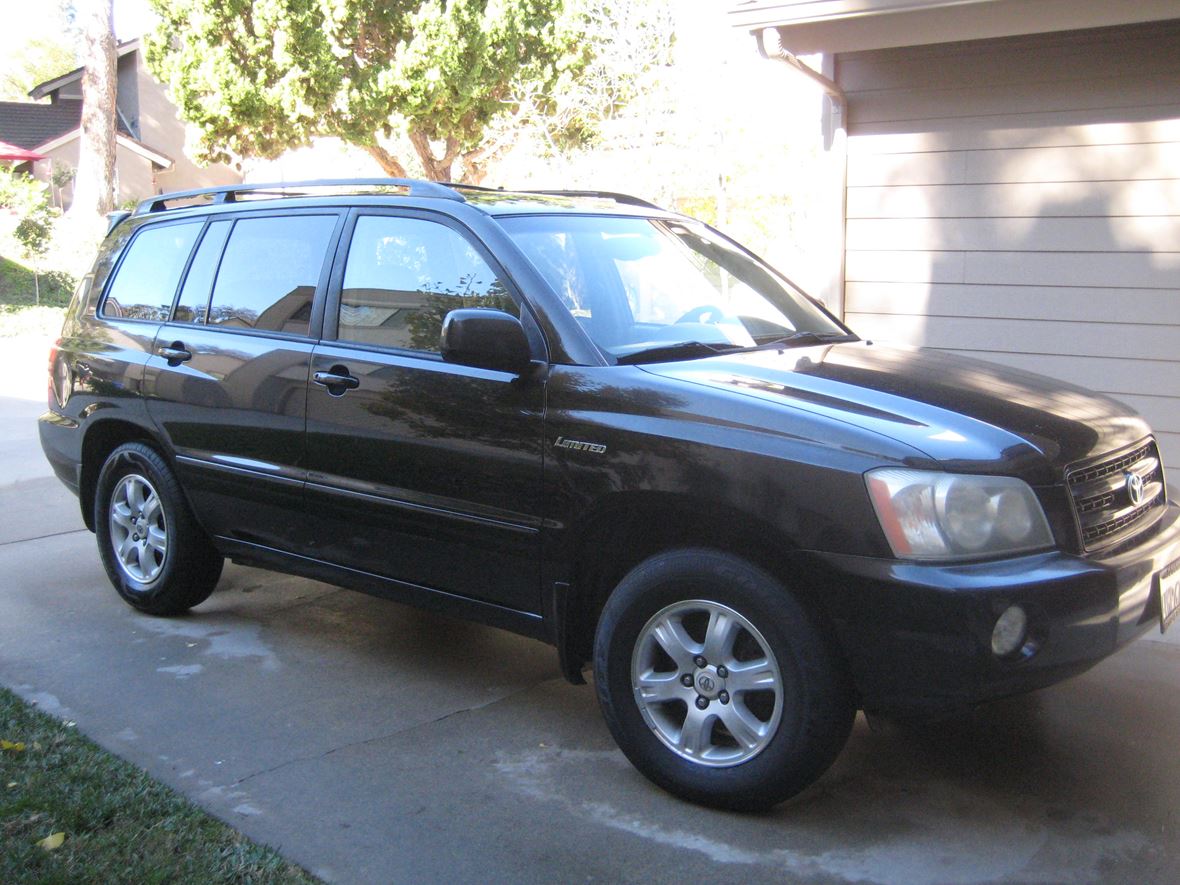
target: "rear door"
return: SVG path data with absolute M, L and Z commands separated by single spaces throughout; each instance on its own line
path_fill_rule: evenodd
M 544 381 L 521 379 L 509 373 L 447 364 L 439 355 L 439 334 L 445 313 L 458 307 L 489 307 L 521 315 L 520 301 L 491 257 L 469 232 L 444 216 L 408 210 L 383 212 L 364 210 L 353 216 L 325 317 L 324 341 L 315 349 L 308 398 L 307 500 L 314 556 L 356 570 L 532 612 L 539 611 L 539 543 Z
M 171 222 L 131 222 L 123 225 L 115 236 L 104 244 L 94 283 L 107 288 L 97 309 L 98 321 L 83 319 L 83 326 L 65 346 L 72 353 L 69 364 L 73 381 L 74 407 L 103 418 L 112 416 L 116 410 L 137 423 L 149 423 L 140 394 L 146 365 L 150 360 L 159 326 L 168 319 L 176 293 L 193 250 L 204 226 L 202 219 Z M 112 259 L 117 261 L 109 283 L 102 278 Z
M 329 258 L 343 215 L 334 211 L 312 211 L 277 214 L 251 213 L 212 219 L 202 233 L 170 320 L 160 328 L 144 378 L 149 412 L 173 451 L 182 483 L 206 529 L 213 534 L 285 550 L 297 549 L 303 540 L 300 512 L 306 468 L 304 442 L 307 379 L 318 322 L 313 323 L 318 298 L 322 304 L 331 263 Z

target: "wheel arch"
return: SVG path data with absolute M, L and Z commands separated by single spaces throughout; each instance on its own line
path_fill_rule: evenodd
M 573 680 L 591 658 L 595 632 L 604 604 L 618 582 L 639 563 L 659 553 L 680 548 L 713 549 L 741 557 L 764 570 L 795 593 L 806 607 L 822 609 L 820 590 L 796 579 L 800 563 L 798 546 L 790 537 L 759 517 L 723 504 L 661 493 L 616 495 L 568 530 L 571 541 L 566 557 L 569 590 L 561 605 L 553 608 L 560 621 L 554 632 L 566 677 Z
M 79 476 L 79 501 L 84 523 L 90 531 L 94 532 L 94 507 L 98 476 L 107 457 L 119 446 L 129 442 L 141 442 L 151 446 L 163 454 L 163 450 L 157 439 L 148 429 L 131 421 L 117 418 L 95 420 L 87 429 L 83 440 Z

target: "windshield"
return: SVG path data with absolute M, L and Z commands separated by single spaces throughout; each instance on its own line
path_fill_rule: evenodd
M 508 233 L 537 268 L 601 350 L 624 362 L 682 358 L 770 345 L 805 344 L 854 338 L 783 278 L 718 235 L 699 224 L 643 217 L 572 216 L 519 216 L 499 219 Z

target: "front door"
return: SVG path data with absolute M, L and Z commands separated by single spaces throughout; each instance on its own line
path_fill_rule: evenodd
M 307 407 L 307 505 L 312 538 L 309 555 L 338 565 L 424 587 L 533 612 L 539 612 L 539 544 L 544 384 L 507 373 L 446 364 L 439 355 L 439 335 L 444 314 L 458 307 L 490 307 L 520 314 L 519 302 L 494 268 L 490 256 L 463 231 L 440 216 L 412 212 L 376 214 L 355 215 L 342 278 L 328 305 L 324 341 L 313 352 Z

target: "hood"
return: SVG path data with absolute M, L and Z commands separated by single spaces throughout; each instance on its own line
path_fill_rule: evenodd
M 999 365 L 925 349 L 890 347 L 860 341 L 825 346 L 747 352 L 696 360 L 643 366 L 646 372 L 747 396 L 852 423 L 902 442 L 946 469 L 1013 471 L 1040 482 L 1056 481 L 1065 465 L 1137 442 L 1151 432 L 1146 423 L 1125 404 L 1071 384 Z M 789 423 L 792 414 L 783 412 L 782 421 Z

